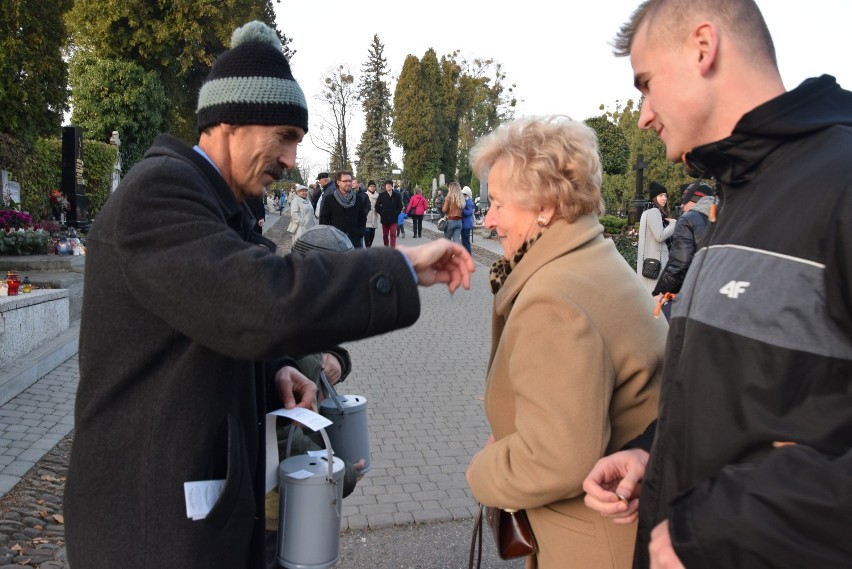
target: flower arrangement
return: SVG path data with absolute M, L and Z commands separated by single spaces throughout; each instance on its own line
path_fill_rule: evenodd
M 11 209 L 2 209 L 0 212 L 0 228 L 5 230 L 25 228 L 33 225 L 33 220 L 30 214 L 26 212 L 22 212 Z
M 52 247 L 53 240 L 49 228 L 39 226 L 33 222 L 32 216 L 28 213 L 10 209 L 0 209 L 0 255 L 12 255 L 45 254 L 49 252 Z M 58 228 L 58 223 L 53 222 Z
M 53 241 L 49 233 L 41 229 L 27 228 L 21 228 L 13 229 L 5 228 L 0 230 L 0 255 L 46 254 Z
M 50 202 L 51 206 L 55 213 L 59 214 L 66 211 L 70 211 L 71 206 L 68 200 L 64 194 L 57 189 L 52 189 L 50 196 Z

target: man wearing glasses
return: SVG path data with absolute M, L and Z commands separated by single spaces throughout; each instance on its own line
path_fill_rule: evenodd
M 354 248 L 361 248 L 366 224 L 366 210 L 361 193 L 351 190 L 352 178 L 351 172 L 341 170 L 337 175 L 335 189 L 321 200 L 319 220 L 321 225 L 331 225 L 340 230 L 348 236 Z

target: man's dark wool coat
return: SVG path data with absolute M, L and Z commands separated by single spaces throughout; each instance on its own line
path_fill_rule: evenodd
M 299 354 L 411 325 L 419 316 L 419 298 L 413 274 L 402 254 L 388 247 L 333 254 L 281 255 L 273 253 L 274 245 L 251 231 L 250 217 L 215 168 L 201 155 L 171 136 L 161 135 L 106 203 L 89 232 L 79 356 L 81 376 L 75 408 L 75 434 L 64 501 L 68 559 L 76 569 L 263 568 L 264 413 L 282 405 L 270 381 L 286 354 Z M 187 519 L 184 482 L 225 479 L 225 488 L 205 520 Z

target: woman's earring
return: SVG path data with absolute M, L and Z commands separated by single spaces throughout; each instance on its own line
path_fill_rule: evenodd
M 537 221 L 538 225 L 543 227 L 544 226 L 546 225 L 546 220 L 544 216 L 540 216 Z

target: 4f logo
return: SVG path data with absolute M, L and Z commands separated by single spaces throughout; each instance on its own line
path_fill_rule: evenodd
M 746 289 L 750 284 L 749 282 L 732 280 L 722 287 L 719 292 L 731 299 L 737 299 L 739 295 L 744 293 Z

